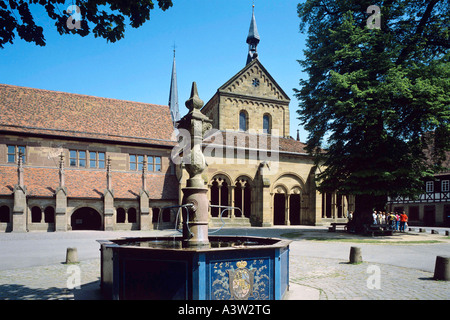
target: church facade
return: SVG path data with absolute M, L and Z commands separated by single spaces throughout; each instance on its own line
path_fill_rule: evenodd
M 149 230 L 162 227 L 175 228 L 177 209 L 169 209 L 181 203 L 181 188 L 185 186 L 187 174 L 180 165 L 174 164 L 172 151 L 178 145 L 173 129 L 179 119 L 175 64 L 174 60 L 169 106 L 163 106 L 7 85 L 0 85 L 0 232 L 95 230 Z M 322 195 L 316 190 L 315 177 L 317 169 L 312 158 L 305 151 L 305 145 L 297 139 L 290 137 L 289 109 L 290 99 L 265 68 L 258 57 L 257 46 L 260 40 L 253 13 L 247 42 L 249 50 L 245 67 L 223 84 L 200 111 L 212 121 L 212 129 L 204 139 L 203 149 L 208 165 L 204 177 L 210 201 L 210 227 L 230 226 L 317 225 L 346 221 L 347 212 L 353 210 L 353 197 L 333 194 Z
M 210 134 L 204 141 L 203 148 L 208 166 L 204 179 L 207 185 L 211 208 L 211 225 L 217 227 L 228 225 L 266 227 L 276 225 L 319 225 L 334 222 L 346 222 L 348 212 L 354 209 L 354 197 L 334 194 L 320 194 L 316 189 L 315 177 L 317 168 L 312 157 L 305 152 L 305 144 L 290 137 L 289 108 L 290 98 L 277 83 L 260 61 L 257 50 L 260 39 L 253 12 L 247 42 L 249 49 L 245 67 L 223 84 L 201 110 L 212 122 L 213 129 Z M 181 186 L 185 185 L 186 172 L 181 179 Z

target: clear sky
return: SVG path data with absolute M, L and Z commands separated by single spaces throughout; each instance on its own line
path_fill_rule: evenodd
M 252 11 L 252 0 L 173 0 L 174 5 L 165 12 L 159 9 L 155 0 L 155 9 L 151 11 L 151 19 L 137 30 L 127 25 L 124 38 L 114 44 L 93 36 L 81 37 L 77 35 L 59 35 L 53 25 L 53 21 L 40 13 L 39 8 L 33 9 L 37 14 L 37 23 L 45 28 L 46 47 L 40 47 L 16 37 L 14 44 L 6 44 L 4 49 L 0 49 L 0 83 L 125 100 L 168 105 L 174 42 L 176 46 L 176 57 L 180 113 L 183 117 L 187 111 L 184 103 L 189 97 L 192 82 L 196 80 L 200 97 L 205 103 L 213 96 L 217 89 L 245 66 L 248 49 L 246 42 Z M 299 124 L 296 113 L 298 102 L 294 95 L 293 88 L 298 88 L 299 79 L 305 77 L 297 60 L 303 58 L 306 35 L 299 32 L 299 20 L 296 9 L 300 0 L 255 0 L 255 15 L 261 41 L 258 47 L 259 59 L 291 99 L 290 108 L 290 135 L 295 138 L 299 128 L 301 141 L 305 142 L 307 134 Z M 60 4 L 60 11 L 66 8 Z

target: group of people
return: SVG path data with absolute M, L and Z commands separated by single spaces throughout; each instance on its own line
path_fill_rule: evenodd
M 405 212 L 404 211 L 400 214 L 396 212 L 395 213 L 393 212 L 389 213 L 378 211 L 374 211 L 372 215 L 373 219 L 373 224 L 386 225 L 388 225 L 388 229 L 396 231 L 405 232 L 407 226 L 408 218 Z

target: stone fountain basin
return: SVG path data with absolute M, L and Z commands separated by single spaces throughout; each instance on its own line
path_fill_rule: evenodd
M 184 247 L 182 237 L 125 238 L 113 240 L 99 240 L 101 255 L 101 288 L 106 298 L 117 300 L 262 300 L 281 300 L 289 289 L 289 245 L 291 241 L 283 239 L 241 236 L 209 236 L 209 247 Z

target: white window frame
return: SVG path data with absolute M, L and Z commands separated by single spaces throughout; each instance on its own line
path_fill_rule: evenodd
M 450 190 L 450 180 L 442 180 L 441 183 L 441 192 L 449 192 Z
M 426 191 L 427 193 L 431 193 L 434 192 L 434 181 L 427 181 L 426 184 Z

